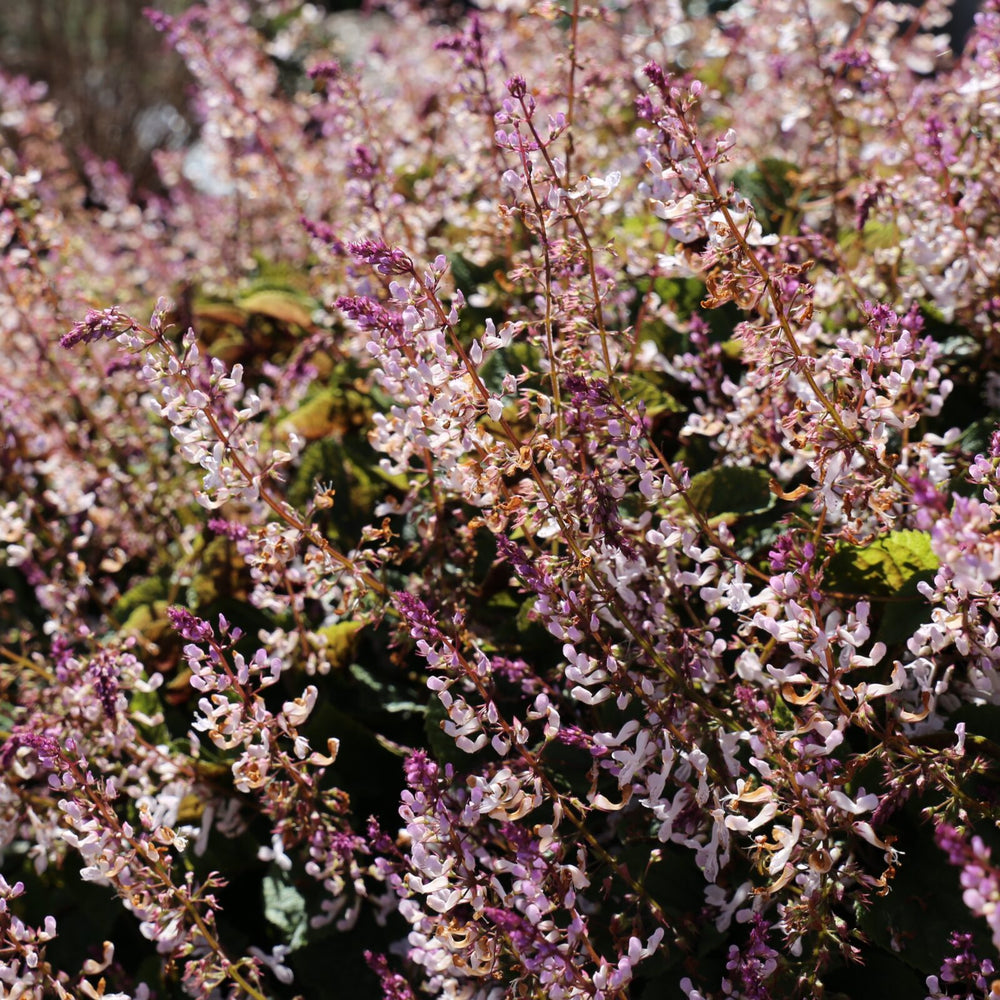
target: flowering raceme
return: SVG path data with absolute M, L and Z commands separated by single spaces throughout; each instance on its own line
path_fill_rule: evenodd
M 0 337 L 7 363 L 0 374 L 0 993 L 14 997 L 320 997 L 334 989 L 395 1000 L 832 997 L 863 995 L 872 968 L 907 996 L 994 996 L 1000 601 L 1000 405 L 997 401 L 1000 9 L 986 0 L 961 53 L 947 48 L 947 3 L 742 0 L 698 13 L 673 0 L 607 6 L 483 2 L 448 27 L 418 4 L 395 0 L 352 20 L 287 0 L 202 0 L 177 15 L 147 14 L 192 71 L 199 149 L 159 153 L 160 194 L 136 192 L 118 168 L 91 158 L 77 175 L 41 87 L 0 75 L 6 145 L 0 156 Z

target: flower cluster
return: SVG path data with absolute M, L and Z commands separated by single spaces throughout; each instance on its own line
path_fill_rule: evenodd
M 629 995 L 748 1000 L 863 995 L 867 966 L 930 998 L 995 996 L 1000 907 L 996 828 L 1000 691 L 1000 243 L 1000 8 L 985 0 L 961 52 L 942 33 L 950 4 L 779 0 L 607 5 L 484 0 L 449 26 L 422 4 L 391 0 L 357 17 L 284 0 L 202 0 L 178 14 L 147 14 L 191 70 L 198 144 L 158 154 L 159 194 L 137 193 L 120 169 L 90 157 L 77 175 L 41 88 L 1 74 L 0 245 L 0 825 L 0 994 L 37 997 L 317 997 L 337 988 L 388 1000 L 622 1000 Z

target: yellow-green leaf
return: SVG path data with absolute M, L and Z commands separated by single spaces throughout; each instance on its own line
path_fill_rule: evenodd
M 852 594 L 882 596 L 899 596 L 914 590 L 917 579 L 934 574 L 940 563 L 931 548 L 929 532 L 913 530 L 894 531 L 866 546 L 840 544 L 827 565 L 825 583 L 830 589 Z
M 312 325 L 311 311 L 307 303 L 302 297 L 289 292 L 273 289 L 254 292 L 237 300 L 235 304 L 247 312 L 264 315 L 284 323 L 294 324 L 303 327 L 308 327 Z
M 325 627 L 319 631 L 319 635 L 324 639 L 326 643 L 324 652 L 327 660 L 334 669 L 339 669 L 347 667 L 353 658 L 357 648 L 359 634 L 365 626 L 365 622 L 344 621 Z
M 306 441 L 313 441 L 343 430 L 343 420 L 337 392 L 331 390 L 324 390 L 311 398 L 282 421 L 282 430 L 292 429 Z

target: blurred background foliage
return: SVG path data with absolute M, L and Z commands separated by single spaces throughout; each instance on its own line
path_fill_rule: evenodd
M 159 188 L 152 155 L 157 148 L 184 148 L 195 140 L 197 127 L 186 104 L 191 79 L 183 63 L 142 15 L 149 5 L 173 15 L 189 7 L 191 0 L 24 0 L 0 2 L 0 70 L 46 82 L 65 131 L 66 147 L 80 167 L 87 154 L 117 163 L 141 191 Z M 950 30 L 954 47 L 960 47 L 972 23 L 978 0 L 956 0 Z M 442 21 L 456 21 L 470 5 L 460 0 L 427 0 Z M 370 5 L 363 0 L 319 0 L 313 5 L 328 12 L 351 12 Z M 734 0 L 707 0 L 709 9 L 725 9 Z M 688 0 L 691 8 L 707 6 L 705 0 Z

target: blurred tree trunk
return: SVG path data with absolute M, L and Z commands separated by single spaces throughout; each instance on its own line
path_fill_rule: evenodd
M 150 0 L 33 0 L 26 3 L 0 3 L 0 69 L 49 83 L 50 95 L 59 107 L 67 150 L 80 164 L 86 150 L 100 158 L 115 161 L 143 187 L 156 182 L 150 156 L 155 147 L 182 145 L 192 131 L 186 110 L 186 89 L 190 81 L 184 65 L 141 13 Z M 181 0 L 160 0 L 158 7 L 175 13 L 188 5 Z

